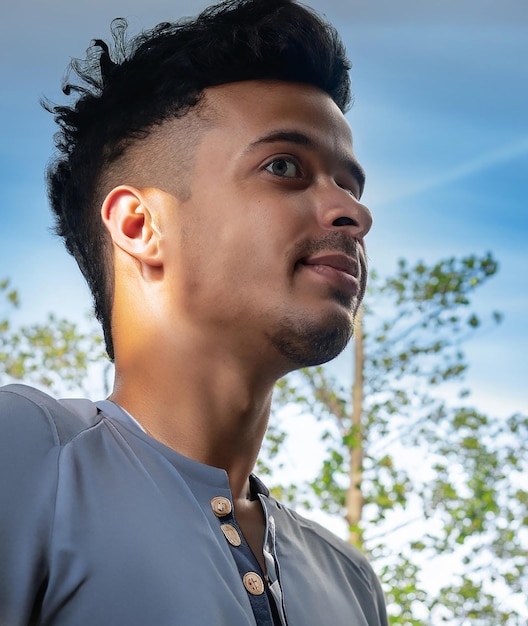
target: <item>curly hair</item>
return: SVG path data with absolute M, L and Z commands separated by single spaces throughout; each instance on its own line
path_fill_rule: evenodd
M 126 36 L 127 21 L 119 17 L 111 23 L 112 46 L 98 39 L 92 41 L 84 60 L 72 60 L 63 85 L 63 93 L 75 96 L 70 106 L 42 102 L 60 127 L 54 138 L 58 153 L 47 169 L 48 194 L 55 219 L 55 232 L 62 237 L 69 253 L 74 256 L 92 292 L 96 316 L 102 324 L 108 355 L 113 359 L 111 316 L 113 293 L 113 262 L 109 237 L 100 217 L 98 189 L 105 171 L 133 144 L 148 136 L 153 128 L 169 118 L 182 117 L 199 103 L 205 88 L 243 80 L 284 80 L 310 84 L 328 93 L 344 113 L 351 103 L 349 71 L 350 67 L 342 41 L 334 28 L 309 9 L 291 0 L 228 0 L 206 9 L 195 18 L 161 24 L 128 40 Z

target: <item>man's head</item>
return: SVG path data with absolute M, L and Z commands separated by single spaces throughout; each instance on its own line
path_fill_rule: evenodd
M 94 42 L 85 61 L 74 61 L 73 68 L 82 81 L 65 86 L 65 92 L 75 91 L 79 96 L 73 106 L 55 106 L 53 111 L 61 129 L 56 139 L 60 154 L 48 171 L 49 192 L 59 234 L 64 237 L 67 248 L 76 259 L 93 293 L 96 313 L 102 323 L 109 354 L 113 357 L 111 318 L 114 292 L 114 262 L 110 235 L 101 218 L 101 207 L 109 193 L 119 185 L 130 184 L 140 188 L 157 188 L 169 192 L 181 202 L 188 201 L 191 193 L 190 181 L 201 138 L 222 116 L 222 106 L 236 106 L 232 95 L 222 100 L 222 86 L 262 81 L 259 85 L 280 83 L 306 85 L 326 95 L 338 112 L 344 112 L 350 103 L 349 64 L 336 31 L 308 10 L 288 0 L 236 0 L 212 7 L 193 20 L 161 25 L 126 42 L 124 20 L 113 22 L 114 49 L 98 39 Z M 325 247 L 312 242 L 313 254 Z M 258 117 L 258 100 L 253 99 L 252 105 Z M 214 250 L 204 250 L 202 254 L 214 254 Z M 335 243 L 330 248 L 347 246 Z

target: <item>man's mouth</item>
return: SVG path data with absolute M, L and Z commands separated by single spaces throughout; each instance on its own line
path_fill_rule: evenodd
M 358 261 L 347 255 L 340 253 L 323 253 L 306 257 L 300 260 L 299 264 L 310 272 L 319 276 L 321 280 L 328 282 L 334 287 L 352 296 L 358 295 L 360 291 L 360 275 L 361 271 Z

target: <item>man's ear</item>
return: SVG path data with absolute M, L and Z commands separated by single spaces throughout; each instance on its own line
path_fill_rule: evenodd
M 111 190 L 106 197 L 102 205 L 101 211 L 102 219 L 115 245 L 122 250 L 148 266 L 155 267 L 162 265 L 160 245 L 160 234 L 156 222 L 156 217 L 147 194 L 143 191 L 129 185 L 121 185 Z

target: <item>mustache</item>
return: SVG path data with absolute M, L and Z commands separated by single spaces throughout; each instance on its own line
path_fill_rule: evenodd
M 337 231 L 331 231 L 322 237 L 306 241 L 298 242 L 294 249 L 295 258 L 304 258 L 321 252 L 330 250 L 340 252 L 348 256 L 358 260 L 360 264 L 366 265 L 366 257 L 364 245 L 359 243 L 358 240 L 343 232 Z

